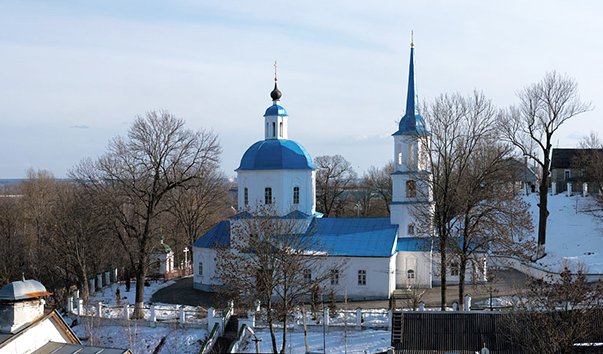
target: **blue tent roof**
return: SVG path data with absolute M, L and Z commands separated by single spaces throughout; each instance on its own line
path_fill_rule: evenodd
M 275 103 L 273 105 L 268 108 L 265 112 L 264 117 L 271 116 L 288 116 L 287 112 L 286 112 L 285 108 Z
M 218 246 L 230 246 L 230 221 L 222 221 L 214 226 L 201 237 L 197 239 L 194 243 L 194 247 L 205 248 L 210 248 Z
M 414 66 L 414 47 L 411 47 L 409 71 L 408 85 L 407 94 L 406 111 L 399 124 L 399 130 L 392 135 L 427 135 L 428 133 L 423 119 L 420 115 L 415 113 L 416 109 L 415 98 Z
M 323 251 L 327 252 L 332 256 L 382 257 L 389 257 L 394 254 L 394 245 L 397 235 L 397 225 L 392 225 L 389 218 L 315 218 L 308 231 L 308 235 L 315 238 L 317 246 L 321 248 L 319 251 Z
M 299 144 L 294 141 L 285 139 L 269 139 L 256 142 L 244 153 L 238 170 L 279 170 L 283 169 L 304 170 L 314 170 L 316 169 L 308 152 Z

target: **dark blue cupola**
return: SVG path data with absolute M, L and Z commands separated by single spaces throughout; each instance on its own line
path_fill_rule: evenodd
M 428 133 L 423 119 L 417 112 L 415 98 L 416 96 L 415 91 L 414 68 L 414 43 L 412 39 L 411 40 L 410 60 L 406 108 L 405 114 L 401 119 L 399 123 L 399 130 L 392 135 L 427 135 Z

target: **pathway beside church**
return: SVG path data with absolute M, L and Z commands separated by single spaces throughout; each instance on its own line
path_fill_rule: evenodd
M 514 270 L 496 270 L 492 272 L 494 280 L 492 283 L 474 285 L 466 284 L 464 293 L 472 295 L 474 305 L 477 301 L 489 299 L 491 289 L 493 297 L 500 297 L 511 296 L 518 293 L 518 290 L 525 288 L 526 280 L 526 276 L 523 274 Z M 215 306 L 215 294 L 198 290 L 192 288 L 193 277 L 188 277 L 176 280 L 175 284 L 161 289 L 154 293 L 150 302 L 159 303 L 180 304 L 194 306 L 201 306 L 205 308 Z M 427 307 L 435 307 L 439 306 L 440 298 L 440 287 L 435 287 L 430 289 L 424 289 L 425 293 L 422 298 Z M 386 300 L 376 300 L 374 301 L 360 301 L 350 302 L 350 308 L 388 308 L 390 302 Z M 449 305 L 456 301 L 458 296 L 458 285 L 449 285 L 447 288 L 447 297 Z M 397 306 L 405 306 L 405 300 L 397 300 Z

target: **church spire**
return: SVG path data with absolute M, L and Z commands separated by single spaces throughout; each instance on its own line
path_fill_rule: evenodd
M 411 30 L 410 58 L 407 95 L 406 110 L 404 118 L 409 118 L 412 123 L 416 122 L 415 121 L 414 117 L 415 115 L 415 93 L 414 70 L 414 46 L 413 33 Z M 412 124 L 413 127 L 416 124 Z

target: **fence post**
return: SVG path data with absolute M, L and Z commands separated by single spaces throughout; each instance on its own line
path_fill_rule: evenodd
M 129 320 L 129 304 L 126 303 L 124 306 L 124 312 L 123 310 L 124 315 L 124 319 Z
M 74 291 L 74 295 L 75 299 L 79 299 L 79 293 L 80 293 L 79 289 L 75 289 Z
M 118 268 L 114 268 L 113 271 L 113 280 L 116 284 L 118 281 Z
M 105 286 L 109 286 L 107 285 L 111 284 L 110 277 L 110 272 L 106 271 L 104 274 L 104 282 Z
M 100 318 L 102 318 L 102 302 L 98 302 L 97 307 L 97 316 Z
M 156 322 L 156 309 L 154 304 L 153 303 L 150 307 L 150 321 L 152 322 Z
M 357 329 L 361 329 L 362 325 L 362 310 L 361 308 L 357 308 L 356 311 L 356 326 L 359 328 Z
M 69 314 L 73 313 L 74 306 L 74 302 L 75 300 L 74 296 L 69 296 L 67 299 L 67 311 Z
M 392 311 L 391 309 L 387 311 L 388 327 L 388 331 L 390 331 L 391 333 L 392 327 L 392 321 L 393 317 L 392 315 Z
M 181 323 L 185 323 L 185 316 L 184 307 L 183 305 L 179 305 L 179 322 Z
M 83 316 L 84 314 L 84 312 L 83 299 L 78 299 L 77 302 L 78 313 L 76 313 L 80 316 Z
M 323 317 L 324 325 L 328 327 L 329 326 L 330 318 L 330 311 L 328 307 L 326 307 L 325 309 L 324 307 Z
M 96 291 L 95 284 L 95 280 L 94 278 L 90 278 L 89 281 L 89 294 L 91 294 L 95 292 Z

